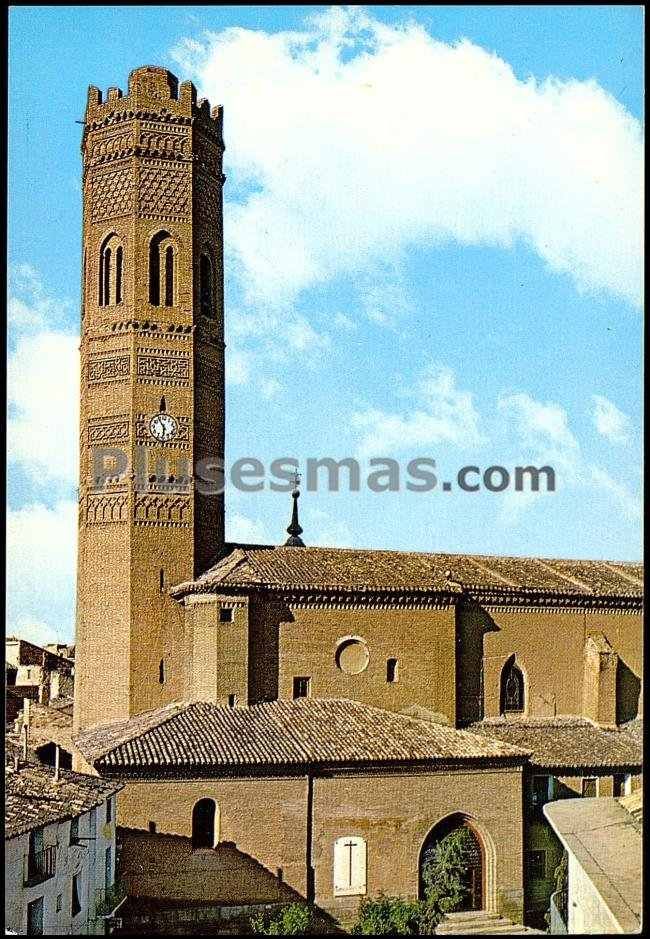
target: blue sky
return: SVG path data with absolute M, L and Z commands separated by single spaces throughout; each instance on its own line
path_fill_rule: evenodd
M 10 16 L 9 260 L 9 629 L 40 639 L 72 636 L 76 523 L 77 354 L 81 204 L 79 142 L 87 85 L 126 87 L 129 70 L 143 64 L 163 64 L 225 108 L 226 206 L 227 458 L 348 457 L 435 458 L 441 479 L 451 479 L 460 465 L 555 465 L 559 491 L 534 497 L 513 493 L 303 493 L 301 513 L 306 543 L 483 553 L 634 559 L 640 557 L 642 13 L 636 6 L 509 7 L 14 7 Z M 260 494 L 229 493 L 227 531 L 230 538 L 281 542 L 290 511 L 288 496 L 266 491 Z

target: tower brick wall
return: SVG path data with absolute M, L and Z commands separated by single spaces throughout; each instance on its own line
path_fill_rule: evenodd
M 75 725 L 77 730 L 101 721 L 132 715 L 183 696 L 187 681 L 183 618 L 166 588 L 203 570 L 223 542 L 223 495 L 199 492 L 196 463 L 206 459 L 224 460 L 223 243 L 222 226 L 222 110 L 197 99 L 195 88 L 162 68 L 146 67 L 131 72 L 127 95 L 111 87 L 105 99 L 97 88 L 89 87 L 83 138 L 83 231 L 79 523 Z

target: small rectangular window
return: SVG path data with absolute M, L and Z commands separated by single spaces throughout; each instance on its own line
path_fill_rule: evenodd
M 79 879 L 79 875 L 73 875 L 72 882 L 71 914 L 73 917 L 78 915 L 81 911 L 81 896 Z
M 549 801 L 549 781 L 550 777 L 543 775 L 536 775 L 532 777 L 531 788 L 531 800 L 533 808 L 540 811 L 544 805 Z
M 112 802 L 113 802 L 112 797 L 108 797 L 106 804 L 106 823 L 108 824 L 112 821 L 113 811 L 112 812 L 113 807 Z
M 308 677 L 294 677 L 293 682 L 293 698 L 296 699 L 309 697 L 310 693 L 310 682 L 312 680 Z
M 79 817 L 77 816 L 71 820 L 70 825 L 70 831 L 69 844 L 72 845 L 78 844 L 79 840 Z
M 27 904 L 27 935 L 43 935 L 43 896 Z
M 613 779 L 613 793 L 614 797 L 620 797 L 630 795 L 632 790 L 631 785 L 632 779 L 631 774 L 614 774 Z
M 157 826 L 155 821 L 150 820 L 148 823 L 148 829 L 149 833 L 155 834 L 157 831 Z
M 598 779 L 594 777 L 586 777 L 582 779 L 582 796 L 588 798 L 594 798 L 598 796 Z
M 386 679 L 388 683 L 396 683 L 398 680 L 398 658 L 390 658 L 387 660 L 386 673 L 387 677 Z
M 219 621 L 222 623 L 229 623 L 233 622 L 234 618 L 234 612 L 233 608 L 229 607 L 221 607 L 219 613 Z
M 532 881 L 535 880 L 546 880 L 546 852 L 543 850 L 526 851 L 526 864 L 528 879 Z
M 58 894 L 56 900 L 56 912 L 61 912 L 62 910 L 62 894 Z
M 232 694 L 228 695 L 228 706 L 232 708 L 236 707 L 237 703 L 237 698 L 236 694 Z

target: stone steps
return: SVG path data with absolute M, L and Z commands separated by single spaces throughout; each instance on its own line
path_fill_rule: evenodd
M 437 935 L 474 935 L 507 934 L 511 935 L 528 933 L 541 934 L 540 931 L 513 922 L 500 914 L 483 911 L 466 911 L 468 912 L 448 913 L 435 930 Z

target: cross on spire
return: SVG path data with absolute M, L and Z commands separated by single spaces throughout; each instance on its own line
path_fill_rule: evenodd
M 298 501 L 300 494 L 299 488 L 300 480 L 300 475 L 296 469 L 291 480 L 293 485 L 292 496 L 293 503 L 291 523 L 286 530 L 290 537 L 285 541 L 285 546 L 298 547 L 306 547 L 300 536 L 304 530 L 300 526 L 298 514 Z

